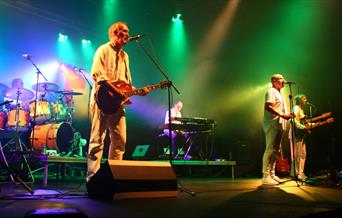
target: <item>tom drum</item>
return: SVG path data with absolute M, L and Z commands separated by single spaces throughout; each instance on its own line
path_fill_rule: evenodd
M 44 100 L 39 100 L 41 101 L 37 101 L 37 109 L 35 113 L 35 101 L 32 101 L 29 106 L 30 108 L 30 117 L 31 117 L 33 121 L 35 116 L 35 119 L 36 123 L 41 124 L 51 119 L 51 115 L 50 106 L 49 102 Z
M 16 113 L 17 111 L 16 110 L 12 110 L 7 113 L 7 122 L 6 127 L 9 129 L 16 129 L 16 119 L 17 117 L 18 125 L 18 130 L 20 131 L 24 131 L 28 130 L 29 126 L 29 112 L 25 110 L 20 109 L 19 108 L 18 113 Z

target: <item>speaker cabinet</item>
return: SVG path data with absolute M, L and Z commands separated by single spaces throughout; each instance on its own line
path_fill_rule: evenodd
M 177 197 L 177 180 L 174 172 L 169 162 L 136 161 L 108 160 L 89 181 L 87 184 L 88 195 L 93 198 L 117 199 L 138 198 L 165 197 Z

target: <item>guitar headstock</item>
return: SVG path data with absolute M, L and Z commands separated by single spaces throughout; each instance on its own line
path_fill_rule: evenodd
M 171 81 L 167 80 L 162 80 L 164 81 L 161 81 L 159 85 L 161 86 L 159 87 L 163 89 L 171 85 Z
M 328 118 L 325 122 L 329 123 L 333 123 L 334 122 L 334 118 Z
M 322 114 L 322 118 L 324 118 L 328 117 L 332 115 L 332 112 L 327 112 Z

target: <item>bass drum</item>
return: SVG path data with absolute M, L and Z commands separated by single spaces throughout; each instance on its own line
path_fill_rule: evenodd
M 63 122 L 61 123 L 54 123 L 34 126 L 34 136 L 33 147 L 37 153 L 42 153 L 44 149 L 44 148 L 49 149 L 54 149 L 58 151 L 56 152 L 63 153 L 67 152 L 71 150 L 71 145 L 73 138 L 73 130 L 70 124 L 68 123 Z M 33 134 L 33 130 L 30 137 L 30 138 L 32 142 Z

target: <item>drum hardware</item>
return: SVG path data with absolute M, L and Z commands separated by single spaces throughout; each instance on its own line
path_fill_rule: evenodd
M 17 90 L 16 99 L 16 103 L 15 110 L 11 110 L 9 114 L 9 118 L 8 120 L 12 123 L 8 123 L 9 127 L 13 127 L 14 133 L 14 134 L 11 140 L 7 142 L 4 146 L 1 146 L 1 150 L 4 161 L 6 163 L 6 167 L 8 167 L 8 164 L 2 150 L 7 146 L 10 144 L 15 143 L 15 148 L 16 152 L 14 153 L 21 155 L 23 160 L 20 164 L 21 169 L 23 169 L 24 165 L 25 165 L 32 180 L 32 182 L 34 182 L 34 178 L 32 172 L 25 155 L 29 154 L 30 152 L 26 145 L 22 142 L 20 137 L 19 128 L 27 125 L 28 127 L 28 122 L 20 120 L 20 116 L 25 115 L 25 112 L 28 113 L 27 112 L 20 109 L 19 99 L 23 100 L 25 99 L 29 99 L 27 93 L 26 93 L 22 91 L 23 89 L 18 88 Z M 17 177 L 16 175 L 11 173 L 13 173 L 10 168 L 8 168 L 11 175 L 12 176 Z M 19 179 L 20 184 L 22 182 L 20 178 Z M 21 97 L 21 95 L 25 95 L 25 97 Z M 26 187 L 26 183 L 22 184 Z M 33 193 L 31 189 L 29 191 Z M 6 92 L 7 94 L 10 92 Z M 13 177 L 10 178 L 13 179 Z
M 2 103 L 0 103 L 0 106 L 12 103 L 13 102 L 15 101 L 11 100 L 10 101 L 6 101 Z

